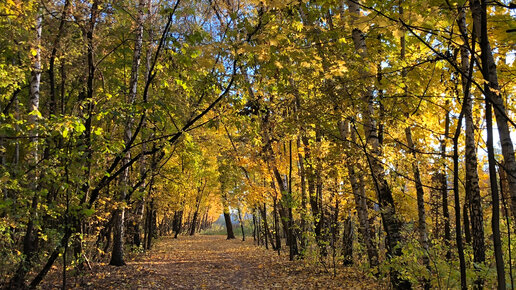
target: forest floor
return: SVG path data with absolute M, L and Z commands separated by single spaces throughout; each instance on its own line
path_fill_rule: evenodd
M 78 277 L 70 277 L 68 283 L 70 288 L 95 289 L 362 289 L 366 288 L 375 289 L 383 288 L 380 284 L 352 267 L 339 267 L 335 277 L 332 270 L 324 270 L 324 267 L 307 264 L 301 260 L 290 262 L 286 253 L 278 257 L 277 252 L 254 245 L 252 241 L 243 242 L 239 239 L 227 241 L 224 236 L 214 236 L 200 235 L 198 236 L 181 236 L 177 239 L 166 237 L 161 238 L 149 252 L 135 256 L 122 267 L 116 267 L 103 264 L 94 264 L 92 270 Z M 54 281 L 42 286 L 46 288 L 56 288 L 61 286 L 60 282 Z

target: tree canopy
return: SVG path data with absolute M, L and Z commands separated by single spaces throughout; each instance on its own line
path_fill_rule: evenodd
M 113 265 L 123 266 L 125 252 L 149 249 L 158 235 L 194 234 L 206 230 L 224 213 L 229 237 L 234 238 L 231 215 L 237 215 L 240 224 L 250 226 L 256 243 L 289 253 L 290 259 L 311 259 L 325 265 L 355 265 L 380 280 L 388 280 L 395 289 L 422 288 L 513 287 L 516 203 L 516 163 L 514 152 L 516 73 L 516 5 L 507 1 L 466 0 L 426 1 L 325 0 L 317 1 L 195 0 L 191 1 L 131 0 L 9 0 L 0 2 L 0 230 L 0 285 L 10 288 L 36 287 L 58 263 L 67 271 L 84 272 L 91 261 L 107 260 Z

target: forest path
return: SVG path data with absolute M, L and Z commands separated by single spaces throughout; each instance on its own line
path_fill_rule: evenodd
M 345 289 L 378 288 L 376 283 L 351 267 L 342 268 L 338 269 L 337 277 L 333 278 L 332 274 L 312 266 L 305 265 L 303 261 L 289 262 L 286 253 L 278 257 L 277 252 L 253 245 L 252 241 L 243 242 L 239 239 L 226 241 L 225 236 L 201 236 L 180 236 L 177 240 L 170 237 L 164 237 L 159 240 L 151 251 L 137 256 L 124 267 L 117 267 L 105 265 L 96 265 L 93 271 L 78 279 L 70 278 L 72 286 L 75 279 L 75 287 L 90 289 L 241 289 Z

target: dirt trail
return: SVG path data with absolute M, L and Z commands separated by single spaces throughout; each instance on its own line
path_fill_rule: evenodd
M 252 241 L 226 240 L 224 236 L 181 236 L 178 240 L 168 237 L 162 238 L 151 251 L 138 256 L 123 267 L 116 267 L 105 265 L 95 265 L 93 271 L 78 279 L 70 278 L 71 285 L 75 284 L 76 288 L 97 289 L 274 289 L 358 289 L 362 288 L 377 289 L 377 284 L 372 280 L 364 277 L 352 268 L 340 268 L 335 278 L 329 273 L 317 271 L 312 267 L 308 267 L 301 261 L 289 262 L 284 254 L 280 258 L 275 252 L 253 245 Z

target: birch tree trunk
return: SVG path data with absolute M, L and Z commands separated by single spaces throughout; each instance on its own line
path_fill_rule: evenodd
M 138 221 L 134 226 L 134 239 L 135 245 L 140 246 L 141 242 L 142 226 L 144 218 L 146 196 L 144 194 L 141 199 L 137 202 L 136 219 Z M 152 44 L 154 40 L 154 30 L 150 28 L 148 34 L 149 32 L 149 42 L 150 44 L 147 48 L 145 59 L 146 59 L 145 64 L 146 68 L 145 75 L 145 79 L 148 80 L 151 73 L 151 66 L 153 46 Z M 142 155 L 140 162 L 140 176 L 146 175 L 148 165 L 146 156 Z M 148 26 L 150 27 L 152 22 L 152 4 L 150 0 L 146 2 L 148 14 L 146 20 Z M 144 190 L 147 186 L 145 179 L 144 179 L 141 185 L 141 189 Z M 147 147 L 147 143 L 144 142 L 141 147 L 142 147 L 142 151 L 146 151 Z M 141 133 L 141 138 L 145 140 L 145 135 L 143 131 Z M 175 213 L 173 223 L 177 222 L 176 221 L 176 215 Z M 146 126 L 144 119 L 142 127 Z M 175 231 L 176 226 L 173 226 L 173 231 Z
M 119 200 L 122 203 L 119 208 L 115 211 L 114 240 L 110 265 L 120 266 L 125 265 L 123 245 L 124 231 L 125 208 L 124 204 L 129 186 L 130 186 L 129 173 L 129 166 L 124 171 L 121 178 Z M 136 35 L 129 87 L 129 94 L 128 103 L 131 107 L 128 109 L 132 111 L 132 106 L 136 100 L 138 80 L 139 70 L 141 56 L 143 33 L 143 10 L 146 4 L 144 0 L 139 0 L 138 7 L 138 13 L 136 21 L 137 28 Z M 132 128 L 134 121 L 131 111 L 129 113 L 126 124 L 124 135 L 125 144 L 130 144 L 132 137 Z M 124 157 L 122 164 L 123 165 L 127 164 L 131 158 L 131 154 L 129 150 Z
M 391 190 L 385 178 L 385 172 L 383 166 L 380 161 L 381 154 L 374 116 L 374 98 L 371 86 L 366 86 L 362 93 L 365 105 L 362 109 L 364 128 L 366 139 L 366 146 L 370 147 L 370 152 L 366 152 L 367 157 L 372 177 L 377 193 L 384 228 L 386 232 L 387 257 L 402 255 L 401 243 L 401 223 L 397 216 L 394 202 Z M 363 58 L 367 58 L 368 54 L 364 35 L 362 31 L 356 27 L 354 27 L 352 33 L 352 37 L 355 49 Z M 391 282 L 394 288 L 399 289 L 407 289 L 411 288 L 411 282 L 400 278 L 400 273 L 391 269 Z M 360 7 L 358 3 L 348 0 L 347 2 L 349 11 L 351 15 L 351 25 L 355 26 L 355 22 L 360 14 Z M 366 72 L 362 70 L 364 76 Z
M 474 134 L 475 132 L 472 112 L 473 106 L 473 101 L 469 89 L 468 79 L 472 74 L 470 70 L 469 54 L 467 44 L 469 40 L 467 36 L 466 15 L 465 10 L 462 6 L 459 10 L 459 16 L 457 21 L 462 34 L 464 43 L 461 47 L 461 65 L 463 72 L 462 78 L 462 83 L 464 99 L 464 115 L 466 124 L 465 129 L 466 136 L 465 137 L 465 173 L 466 177 L 465 184 L 465 194 L 469 199 L 471 214 L 471 219 L 474 260 L 475 265 L 485 263 L 485 244 L 484 239 L 483 216 L 479 183 L 476 146 Z M 478 288 L 482 288 L 483 280 L 480 279 L 474 282 Z
M 43 20 L 42 11 L 38 11 L 35 23 L 35 38 L 34 43 L 31 49 L 33 52 L 30 83 L 29 108 L 29 122 L 33 127 L 30 140 L 31 145 L 30 158 L 32 164 L 37 165 L 39 157 L 38 152 L 38 119 L 40 115 L 39 111 L 40 95 L 41 71 L 41 48 L 42 20 Z M 25 235 L 23 239 L 23 253 L 24 257 L 20 263 L 16 272 L 10 281 L 8 288 L 13 289 L 18 289 L 25 288 L 25 278 L 31 267 L 33 258 L 38 246 L 35 224 L 37 217 L 37 211 L 39 199 L 38 192 L 38 172 L 37 167 L 29 178 L 32 179 L 31 189 L 33 194 L 31 205 L 29 212 L 30 216 L 28 221 Z
M 449 248 L 451 238 L 450 218 L 448 204 L 448 178 L 446 172 L 446 165 L 443 163 L 446 159 L 446 154 L 447 150 L 446 141 L 448 137 L 449 133 L 449 122 L 450 124 L 449 112 L 446 112 L 445 121 L 445 130 L 444 135 L 441 141 L 441 159 L 443 164 L 439 170 L 440 192 L 441 190 L 444 230 L 444 239 L 445 245 Z M 451 253 L 449 249 L 446 256 L 448 260 L 451 256 Z

